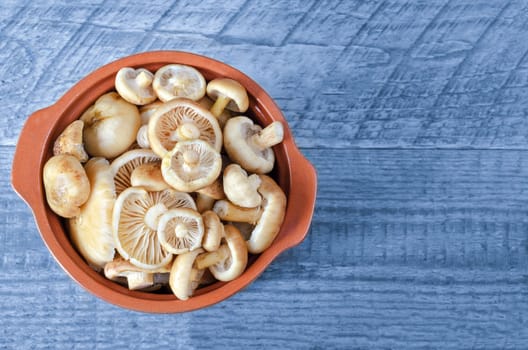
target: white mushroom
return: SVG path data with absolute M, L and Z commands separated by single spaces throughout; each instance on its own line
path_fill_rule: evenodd
M 105 277 L 111 280 L 122 284 L 126 284 L 130 290 L 134 290 L 153 291 L 159 289 L 162 285 L 162 280 L 159 275 L 170 273 L 170 264 L 154 270 L 148 270 L 142 269 L 134 265 L 120 257 L 118 257 L 104 266 L 104 273 Z
M 196 101 L 202 98 L 205 94 L 206 83 L 202 74 L 197 70 L 190 66 L 178 64 L 171 64 L 162 67 L 157 70 L 154 77 L 153 87 L 158 97 L 161 101 L 166 102 L 179 97 L 187 98 Z
M 240 276 L 244 271 L 247 265 L 248 259 L 248 251 L 246 243 L 238 229 L 231 225 L 224 225 L 224 242 L 216 251 L 200 254 L 196 259 L 195 264 L 197 269 L 203 269 L 208 268 L 217 280 L 224 281 L 230 281 Z
M 54 143 L 53 152 L 54 155 L 67 154 L 71 155 L 75 157 L 82 163 L 86 162 L 88 159 L 88 155 L 84 149 L 83 140 L 83 132 L 84 122 L 80 120 L 76 120 L 68 125 L 55 141 Z
M 249 106 L 249 101 L 246 89 L 238 82 L 232 79 L 226 78 L 218 78 L 210 81 L 207 85 L 207 93 L 208 97 L 215 101 L 210 110 L 213 115 L 218 118 L 222 113 L 225 108 L 235 112 L 245 112 Z
M 250 208 L 259 206 L 261 203 L 261 197 L 257 190 L 260 185 L 260 177 L 256 174 L 248 175 L 246 171 L 237 164 L 234 163 L 229 165 L 224 169 L 223 178 L 224 190 L 225 194 L 230 201 L 236 205 L 243 207 Z
M 136 69 L 128 67 L 123 67 L 117 72 L 115 80 L 115 87 L 120 96 L 127 101 L 136 105 L 145 105 L 155 101 L 157 97 L 152 87 L 152 83 L 154 76 L 151 72 L 143 68 Z
M 140 165 L 133 169 L 130 178 L 131 185 L 135 187 L 142 187 L 146 190 L 151 192 L 160 191 L 171 187 L 164 181 L 159 163 L 145 163 Z
M 83 135 L 85 144 L 86 151 L 92 156 L 100 156 L 109 159 L 113 158 L 124 152 L 134 143 L 140 124 L 140 119 L 139 112 L 136 106 L 124 100 L 116 92 L 110 92 L 99 97 L 94 104 L 86 110 L 80 118 L 84 123 Z
M 205 250 L 210 252 L 218 249 L 220 245 L 222 239 L 224 235 L 224 227 L 218 216 L 214 211 L 209 210 L 202 213 L 204 225 L 204 234 L 202 242 L 202 246 Z
M 66 218 L 70 218 L 79 215 L 81 206 L 88 200 L 91 188 L 86 172 L 77 158 L 71 155 L 61 154 L 50 158 L 45 164 L 43 170 L 43 180 L 47 201 L 51 209 L 57 214 Z
M 202 277 L 204 273 L 204 269 L 197 269 L 194 263 L 197 256 L 204 251 L 200 247 L 199 249 L 178 255 L 173 262 L 170 274 L 169 284 L 172 291 L 179 300 L 186 300 L 191 296 L 192 296 L 195 290 L 199 285 Z
M 262 174 L 270 172 L 274 165 L 275 157 L 271 147 L 281 142 L 284 137 L 283 125 L 277 121 L 272 123 L 263 129 L 249 118 L 244 116 L 230 118 L 224 128 L 223 134 L 224 138 L 224 146 L 227 153 L 232 160 L 246 170 L 253 173 Z

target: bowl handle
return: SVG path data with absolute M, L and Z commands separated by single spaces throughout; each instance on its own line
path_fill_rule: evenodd
M 40 172 L 42 156 L 46 149 L 44 146 L 49 134 L 49 120 L 55 115 L 50 107 L 35 111 L 27 120 L 20 134 L 16 148 L 12 165 L 11 182 L 14 189 L 23 200 L 31 207 L 42 197 L 42 188 L 41 181 L 42 175 Z
M 299 149 L 295 147 L 295 150 L 290 158 L 291 164 L 291 169 L 295 169 L 295 172 L 290 175 L 290 192 L 288 205 L 294 206 L 290 212 L 292 216 L 285 220 L 285 224 L 295 226 L 294 232 L 299 232 L 299 235 L 287 235 L 287 246 L 292 247 L 301 243 L 307 235 L 312 219 L 314 213 L 317 190 L 317 175 L 315 167 L 303 156 Z

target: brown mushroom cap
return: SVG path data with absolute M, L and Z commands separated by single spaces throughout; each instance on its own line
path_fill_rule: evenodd
M 204 272 L 204 269 L 197 269 L 194 263 L 197 256 L 204 251 L 200 247 L 199 249 L 178 255 L 173 262 L 170 274 L 169 284 L 172 291 L 179 300 L 186 300 L 193 294 L 195 289 L 199 286 L 201 278 Z
M 220 115 L 224 108 L 228 109 L 235 112 L 245 112 L 249 106 L 249 101 L 246 89 L 238 82 L 232 79 L 226 78 L 217 78 L 219 79 L 214 79 L 209 82 L 206 89 L 208 97 L 215 101 L 215 103 L 211 108 L 212 113 L 216 116 Z
M 228 199 L 234 204 L 242 207 L 251 208 L 259 206 L 261 203 L 262 199 L 257 190 L 261 182 L 258 175 L 254 174 L 248 176 L 247 172 L 237 164 L 234 163 L 229 165 L 224 169 L 223 176 L 224 191 Z
M 224 146 L 227 153 L 232 160 L 246 170 L 253 173 L 262 174 L 270 172 L 274 165 L 275 158 L 274 153 L 271 147 L 281 142 L 284 136 L 281 122 L 274 122 L 263 129 L 249 118 L 244 116 L 238 116 L 228 120 L 224 128 L 223 134 L 224 140 Z
M 86 162 L 89 157 L 84 148 L 83 141 L 83 134 L 84 122 L 81 120 L 76 120 L 69 125 L 68 125 L 55 141 L 53 149 L 53 155 L 67 154 L 71 155 L 75 157 L 82 163 Z
M 259 175 L 261 179 L 261 184 L 258 189 L 263 198 L 262 213 L 260 218 L 252 233 L 250 238 L 247 242 L 249 252 L 255 254 L 261 253 L 270 246 L 280 230 L 285 215 L 286 207 L 286 197 L 283 191 L 271 177 L 264 175 Z

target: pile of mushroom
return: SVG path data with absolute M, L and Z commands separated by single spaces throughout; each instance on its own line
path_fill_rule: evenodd
M 239 82 L 224 77 L 207 81 L 197 69 L 187 65 L 171 64 L 152 72 L 144 68 L 123 67 L 115 76 L 115 90 L 101 96 L 80 117 L 65 128 L 54 143 L 53 154 L 43 168 L 43 180 L 47 201 L 52 211 L 66 219 L 72 243 L 90 266 L 108 278 L 133 290 L 153 291 L 168 287 L 178 299 L 185 300 L 192 296 L 197 288 L 215 281 L 232 281 L 246 270 L 249 254 L 260 254 L 270 246 L 280 230 L 286 210 L 286 196 L 274 179 L 267 175 L 274 167 L 275 157 L 272 147 L 283 141 L 283 124 L 274 122 L 263 128 L 247 115 L 249 100 L 246 90 Z

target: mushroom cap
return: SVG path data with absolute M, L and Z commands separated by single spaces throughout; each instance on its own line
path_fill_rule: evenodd
M 104 273 L 105 277 L 111 280 L 122 284 L 126 284 L 130 290 L 145 290 L 152 291 L 158 289 L 162 286 L 158 283 L 159 278 L 155 278 L 155 274 L 164 274 L 170 272 L 171 265 L 169 264 L 154 270 L 148 270 L 142 269 L 132 264 L 119 256 L 112 261 L 104 265 Z
M 226 198 L 223 187 L 223 185 L 221 177 L 219 176 L 214 182 L 207 186 L 196 190 L 197 193 L 205 195 L 212 198 L 216 200 Z
M 115 80 L 115 87 L 120 96 L 127 101 L 136 105 L 146 105 L 156 100 L 157 96 L 152 87 L 152 83 L 154 76 L 151 72 L 143 68 L 136 69 L 129 67 L 123 67 L 117 72 Z
M 78 159 L 71 155 L 64 154 L 51 157 L 45 164 L 43 170 L 43 180 L 47 202 L 52 210 L 57 214 L 63 217 L 68 218 L 74 217 L 80 213 L 80 206 L 84 204 L 89 198 L 91 188 L 89 180 L 85 171 Z
M 197 70 L 190 66 L 178 64 L 169 64 L 158 69 L 154 76 L 153 87 L 158 97 L 161 101 L 166 102 L 179 97 L 187 98 L 196 101 L 200 99 L 205 95 L 206 81 L 202 74 Z
M 138 132 L 136 136 L 136 142 L 139 147 L 145 149 L 150 149 L 150 143 L 148 137 L 148 124 L 143 124 L 138 130 Z
M 112 233 L 112 212 L 116 197 L 112 171 L 107 160 L 100 157 L 93 157 L 84 166 L 91 188 L 90 195 L 87 201 L 80 209 L 80 214 L 68 221 L 70 237 L 74 245 L 87 262 L 94 267 L 99 268 L 103 268 L 105 264 L 113 260 L 115 251 L 115 245 Z
M 193 294 L 195 289 L 199 286 L 201 278 L 205 270 L 198 270 L 194 265 L 195 260 L 198 255 L 204 251 L 200 247 L 199 249 L 178 255 L 174 260 L 171 270 L 169 280 L 169 284 L 172 291 L 179 300 L 186 300 Z
M 229 249 L 229 253 L 227 258 L 209 267 L 209 269 L 216 279 L 223 281 L 230 281 L 240 276 L 244 271 L 247 265 L 248 259 L 248 251 L 246 243 L 238 229 L 234 226 L 230 225 L 224 225 L 224 239 Z
M 180 254 L 200 248 L 204 232 L 204 225 L 202 217 L 196 210 L 188 208 L 175 208 L 167 211 L 160 217 L 157 231 L 159 239 L 165 249 L 175 255 Z
M 143 187 L 145 190 L 153 192 L 156 191 L 161 191 L 170 187 L 164 180 L 161 172 L 160 163 L 146 163 L 140 165 L 133 170 L 130 176 L 130 182 L 133 187 Z
M 230 99 L 230 101 L 227 105 L 226 108 L 232 111 L 237 112 L 244 112 L 248 109 L 249 105 L 249 101 L 246 89 L 238 82 L 232 79 L 226 78 L 218 78 L 210 81 L 207 85 L 206 91 L 209 98 L 216 100 L 220 96 L 224 96 Z
M 157 269 L 171 261 L 173 255 L 163 247 L 157 232 L 164 214 L 174 208 L 180 208 L 184 205 L 188 205 L 189 201 L 193 203 L 189 195 L 170 189 L 157 192 L 147 192 L 144 188 L 130 187 L 122 192 L 117 198 L 113 212 L 113 234 L 117 249 L 121 256 L 136 266 L 149 270 Z
M 116 157 L 125 151 L 133 144 L 136 139 L 137 132 L 140 126 L 140 118 L 138 108 L 133 104 L 126 101 L 114 92 L 110 92 L 99 97 L 94 104 L 85 111 L 80 118 L 84 123 L 83 135 L 86 152 L 92 156 L 100 156 L 109 159 Z
M 228 120 L 224 128 L 223 134 L 224 142 L 224 147 L 231 160 L 238 164 L 247 171 L 258 174 L 267 173 L 271 171 L 274 165 L 275 157 L 272 148 L 261 148 L 253 142 L 252 136 L 259 133 L 262 129 L 259 125 L 255 124 L 250 118 L 243 116 L 238 116 Z
M 167 183 L 176 189 L 183 192 L 192 192 L 196 190 L 207 186 L 213 183 L 218 177 L 221 172 L 221 155 L 207 143 L 200 140 L 193 141 L 186 141 L 178 142 L 172 151 L 168 152 L 162 159 L 161 170 L 164 178 Z
M 163 102 L 159 101 L 160 100 L 155 100 L 155 101 L 145 105 L 139 107 L 140 118 L 141 120 L 141 125 L 147 125 L 149 121 L 151 116 L 152 116 L 156 109 L 163 105 Z
M 210 252 L 217 250 L 220 245 L 222 239 L 224 235 L 224 227 L 220 219 L 216 213 L 212 210 L 208 210 L 201 214 L 203 219 L 204 225 L 204 234 L 202 242 L 202 246 L 205 250 Z
M 161 164 L 161 158 L 149 149 L 136 149 L 125 152 L 117 158 L 114 159 L 111 164 L 111 168 L 114 175 L 114 179 L 117 196 L 124 190 L 132 186 L 131 180 L 131 176 L 134 169 L 143 164 Z
M 266 175 L 259 175 L 261 183 L 258 189 L 263 198 L 262 213 L 258 222 L 251 234 L 251 236 L 247 242 L 249 252 L 255 254 L 261 253 L 270 246 L 280 230 L 285 215 L 287 200 L 285 194 L 275 181 L 270 177 Z
M 166 103 L 156 109 L 149 122 L 148 131 L 148 137 L 150 145 L 153 151 L 161 157 L 165 155 L 168 151 L 172 150 L 177 142 L 198 139 L 202 140 L 208 143 L 216 150 L 220 152 L 222 145 L 222 132 L 216 119 L 210 112 L 195 102 L 188 99 L 181 98 L 177 98 Z
M 67 154 L 71 155 L 75 157 L 82 163 L 86 162 L 89 157 L 84 148 L 83 141 L 83 134 L 84 122 L 81 120 L 76 120 L 68 125 L 55 141 L 54 143 L 53 152 L 54 155 Z
M 260 184 L 260 178 L 255 174 L 248 176 L 247 172 L 237 164 L 234 163 L 227 166 L 224 170 L 223 177 L 224 191 L 228 199 L 233 203 L 241 207 L 251 208 L 259 206 L 261 203 L 262 199 L 257 190 Z

